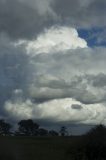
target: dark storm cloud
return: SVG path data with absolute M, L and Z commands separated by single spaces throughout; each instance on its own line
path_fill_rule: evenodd
M 27 4 L 26 2 L 17 0 L 1 0 L 0 3 L 0 32 L 4 32 L 10 36 L 10 37 L 15 38 L 19 38 L 23 39 L 28 38 L 32 38 L 36 36 L 36 34 L 38 34 L 47 23 L 48 25 L 48 14 L 46 18 L 44 14 L 44 16 L 39 14 L 36 8 L 34 8 Z M 30 1 L 29 3 L 31 3 Z
M 18 39 L 33 38 L 37 36 L 44 28 L 47 28 L 53 25 L 64 25 L 62 24 L 73 26 L 76 28 L 83 27 L 81 28 L 88 27 L 97 26 L 97 27 L 106 25 L 105 17 L 106 13 L 106 1 L 104 0 L 99 1 L 99 0 L 88 1 L 84 0 L 83 1 L 79 0 L 54 0 L 56 1 L 50 0 L 45 0 L 42 2 L 41 0 L 37 0 L 33 1 L 33 0 L 29 1 L 21 0 L 1 0 L 0 3 L 0 32 L 4 32 L 10 36 L 12 38 L 20 38 Z
M 30 70 L 29 72 L 31 66 L 29 63 L 29 56 L 26 55 L 26 54 L 21 47 L 19 48 L 15 47 L 10 41 L 7 37 L 1 36 L 2 37 L 0 40 L 0 113 L 1 115 L 5 114 L 4 105 L 5 102 L 10 99 L 13 98 L 14 92 L 16 90 L 20 90 L 24 91 L 26 90 L 30 75 Z
M 65 22 L 74 26 L 78 28 L 79 27 L 86 27 L 101 26 L 105 26 L 106 24 L 105 18 L 106 12 L 106 1 L 104 0 L 88 0 L 90 1 L 84 0 L 62 0 L 64 1 L 59 0 L 55 0 L 54 7 L 54 9 L 58 16 L 60 16 L 60 18 L 63 23 Z
M 91 75 L 87 76 L 88 81 L 92 84 L 92 86 L 96 87 L 97 88 L 105 88 L 106 86 L 106 74 L 102 73 L 97 74 L 99 75 Z

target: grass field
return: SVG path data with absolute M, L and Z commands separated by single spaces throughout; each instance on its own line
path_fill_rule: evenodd
M 106 134 L 102 134 L 104 133 L 102 131 L 99 135 L 97 131 L 97 134 L 92 134 L 88 136 L 81 136 L 61 137 L 17 137 L 19 136 L 14 137 L 10 137 L 4 136 L 6 137 L 1 136 L 0 139 L 0 160 L 106 160 Z
M 67 151 L 70 146 L 71 145 L 75 144 L 75 141 L 79 138 L 69 137 L 0 137 L 0 160 L 66 160 L 67 158 Z

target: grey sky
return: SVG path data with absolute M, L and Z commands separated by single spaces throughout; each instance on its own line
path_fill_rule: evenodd
M 35 36 L 46 27 L 49 27 L 55 24 L 66 25 L 72 26 L 76 28 L 90 27 L 106 26 L 105 16 L 106 14 L 106 1 L 104 0 L 89 0 L 89 2 L 86 0 L 42 0 L 44 1 L 38 0 L 29 0 L 31 1 L 23 0 L 1 0 L 0 3 L 0 30 L 1 34 L 3 32 L 13 38 L 28 38 L 37 37 Z

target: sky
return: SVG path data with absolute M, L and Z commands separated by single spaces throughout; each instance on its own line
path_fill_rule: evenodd
M 40 124 L 49 128 L 57 128 L 63 125 L 70 127 L 73 134 L 78 134 L 83 133 L 89 129 L 90 127 L 98 124 L 102 124 L 106 125 L 106 16 L 106 0 L 31 0 L 0 0 L 0 118 L 3 118 L 14 123 L 22 119 L 33 119 L 40 123 Z

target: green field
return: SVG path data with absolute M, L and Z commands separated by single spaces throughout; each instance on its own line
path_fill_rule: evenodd
M 67 151 L 70 145 L 74 144 L 76 140 L 76 138 L 66 137 L 0 137 L 0 160 L 36 160 L 66 160 L 67 158 Z

